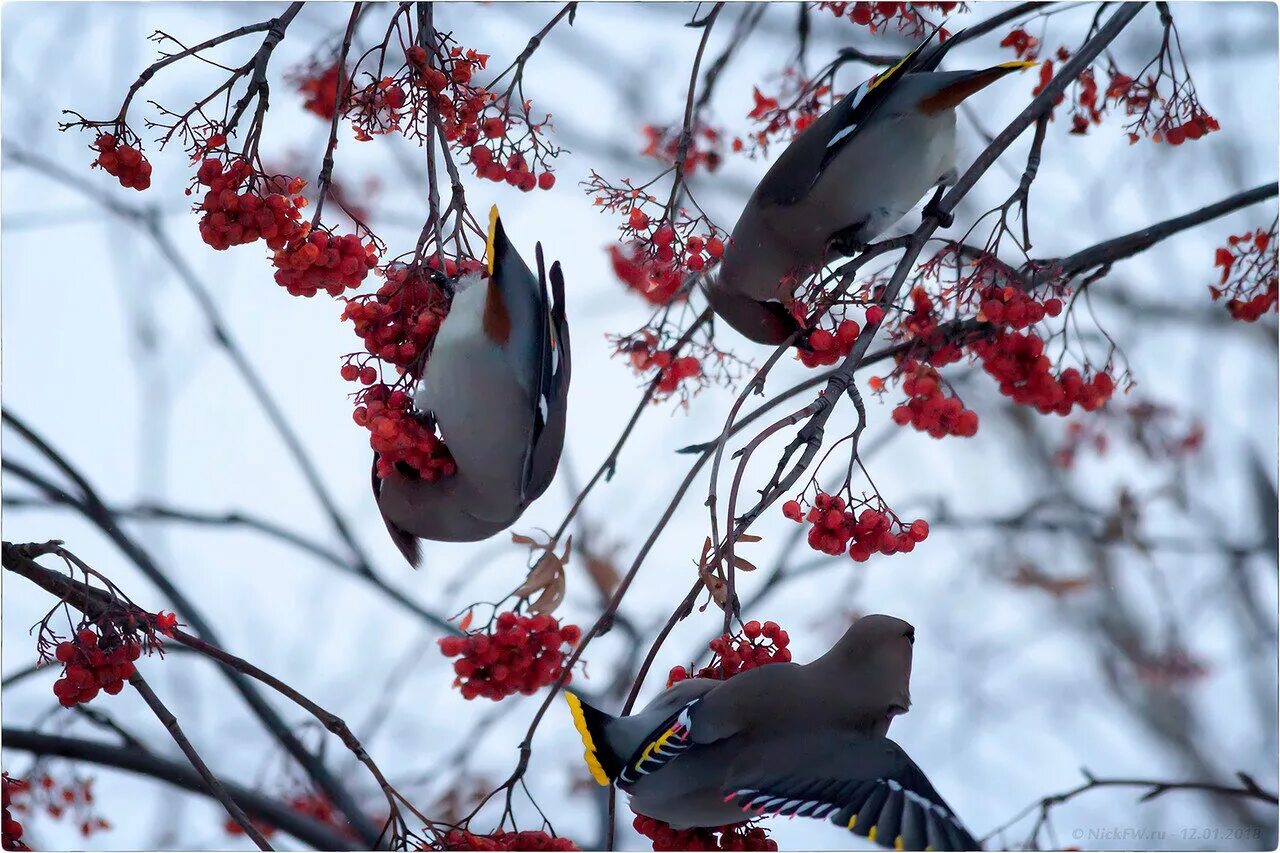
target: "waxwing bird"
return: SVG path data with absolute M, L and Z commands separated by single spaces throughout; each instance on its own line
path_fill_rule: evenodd
M 886 736 L 893 717 L 907 712 L 914 629 L 909 623 L 890 616 L 873 615 L 860 618 L 828 652 L 810 664 L 775 663 L 748 670 L 724 681 L 696 677 L 678 682 L 633 716 L 613 717 L 590 706 L 566 690 L 572 717 L 586 748 L 585 758 L 594 779 L 602 785 L 615 784 L 630 795 L 632 810 L 678 828 L 723 826 L 752 817 L 778 815 L 825 818 L 883 846 L 900 850 L 967 850 L 980 848 L 918 767 L 897 744 Z
M 413 400 L 416 412 L 437 424 L 458 468 L 454 476 L 428 482 L 417 477 L 413 469 L 403 465 L 385 479 L 373 473 L 374 494 L 391 536 L 411 564 L 418 565 L 418 539 L 477 542 L 509 526 L 548 488 L 557 468 L 564 440 L 571 361 L 562 271 L 557 261 L 546 272 L 540 243 L 537 247 L 538 276 L 534 275 L 509 241 L 495 206 L 491 211 L 486 253 L 487 275 L 471 273 L 456 281 L 451 306 L 438 332 Z
M 788 309 L 794 282 L 819 269 L 832 254 L 852 254 L 903 217 L 933 186 L 939 188 L 926 212 L 934 210 L 944 188 L 956 181 L 956 107 L 967 98 L 1010 72 L 1033 66 L 1033 62 L 1007 62 L 980 70 L 942 72 L 934 71 L 956 38 L 934 45 L 932 35 L 891 69 L 861 84 L 793 139 L 757 186 L 736 223 L 716 277 L 707 287 L 711 307 L 730 325 L 754 341 L 777 345 L 799 328 Z

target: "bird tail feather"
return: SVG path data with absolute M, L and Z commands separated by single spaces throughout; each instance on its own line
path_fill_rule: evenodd
M 616 718 L 587 704 L 571 691 L 565 690 L 564 695 L 569 706 L 573 721 L 585 747 L 584 759 L 595 781 L 602 786 L 609 786 L 621 770 L 623 761 L 610 748 L 606 738 L 606 726 Z

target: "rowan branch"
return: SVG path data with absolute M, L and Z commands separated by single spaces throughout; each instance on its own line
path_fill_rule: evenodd
M 91 740 L 43 733 L 7 725 L 4 730 L 4 748 L 28 752 L 38 756 L 52 756 L 127 771 L 205 796 L 209 794 L 205 781 L 189 764 L 176 761 L 151 753 Z M 352 842 L 350 838 L 335 831 L 332 827 L 300 813 L 286 805 L 239 784 L 222 779 L 218 782 L 249 816 L 279 829 L 314 849 L 332 851 L 350 850 Z

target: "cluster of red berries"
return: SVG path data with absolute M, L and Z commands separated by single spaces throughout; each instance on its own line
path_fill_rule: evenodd
M 664 263 L 647 256 L 642 246 L 636 242 L 624 248 L 616 244 L 609 245 L 610 258 L 615 273 L 621 281 L 652 304 L 660 306 L 668 304 L 680 294 L 683 283 L 683 274 L 669 262 Z
M 141 656 L 141 646 L 138 640 L 111 638 L 106 646 L 100 645 L 100 634 L 89 628 L 80 629 L 73 640 L 60 642 L 55 648 L 55 658 L 64 665 L 62 676 L 53 684 L 53 690 L 63 708 L 91 702 L 101 690 L 115 696 L 123 690 L 124 682 L 136 672 L 134 662 Z
M 784 516 L 796 522 L 807 521 L 814 526 L 808 532 L 808 543 L 813 549 L 834 556 L 847 550 L 854 562 L 866 562 L 874 552 L 886 555 L 911 552 L 917 544 L 923 542 L 929 534 L 929 524 L 920 518 L 905 526 L 881 501 L 878 508 L 866 505 L 856 517 L 843 498 L 818 491 L 807 514 L 803 514 L 800 503 L 794 500 L 786 502 L 783 507 Z
M 900 425 L 909 425 L 937 439 L 948 435 L 970 437 L 976 434 L 979 421 L 976 413 L 965 408 L 961 400 L 945 393 L 940 375 L 932 366 L 907 359 L 902 365 L 903 375 L 902 389 L 908 396 L 908 400 L 895 408 L 892 414 L 893 420 Z
M 744 624 L 740 633 L 736 635 L 725 634 L 710 641 L 709 648 L 713 653 L 712 662 L 692 675 L 689 668 L 677 666 L 669 671 L 667 686 L 694 677 L 726 680 L 742 672 L 772 663 L 790 662 L 789 634 L 773 621 L 760 622 L 753 620 Z
M 371 141 L 375 135 L 395 133 L 402 130 L 401 122 L 407 102 L 405 90 L 393 77 L 384 77 L 352 92 L 343 105 L 344 113 L 351 120 L 357 141 Z
M 337 62 L 322 66 L 309 66 L 298 72 L 291 74 L 288 78 L 304 97 L 303 108 L 324 120 L 332 120 L 337 109 L 339 77 L 341 69 Z
M 837 326 L 834 333 L 823 329 L 816 329 L 808 335 L 809 351 L 797 350 L 798 359 L 807 367 L 827 366 L 835 364 L 838 360 L 848 355 L 857 339 L 861 329 L 857 322 L 849 319 L 844 319 Z
M 1254 322 L 1277 306 L 1277 288 L 1274 282 L 1265 289 L 1247 300 L 1236 298 L 1227 301 L 1227 309 L 1233 319 L 1246 322 Z
M 348 299 L 342 314 L 342 319 L 351 321 L 367 352 L 404 372 L 412 373 L 422 354 L 428 351 L 447 313 L 448 298 L 440 284 L 423 270 L 400 264 L 391 264 L 385 269 L 386 280 L 374 294 Z M 359 378 L 363 384 L 372 384 L 376 372 L 369 366 L 352 374 L 349 361 L 343 369 L 343 376 L 350 381 Z M 445 259 L 446 275 L 454 277 L 459 267 L 453 259 Z M 477 262 L 468 258 L 463 261 L 469 272 Z M 434 268 L 437 259 L 430 257 L 427 266 Z
M 444 43 L 432 58 L 423 47 L 414 45 L 406 53 L 411 74 L 408 84 L 415 88 L 425 88 L 439 115 L 445 138 L 459 154 L 468 154 L 477 177 L 497 182 L 505 182 L 525 192 L 538 188 L 549 190 L 555 185 L 555 175 L 544 168 L 540 173 L 537 167 L 544 164 L 535 136 L 547 122 L 537 125 L 529 122 L 527 102 L 522 115 L 510 112 L 507 102 L 498 103 L 497 95 L 472 83 L 473 76 L 486 66 L 489 56 L 454 44 L 445 35 Z M 512 130 L 523 124 L 529 133 L 524 137 L 532 142 L 535 162 L 532 166 L 527 163 L 518 143 L 512 139 Z
M 444 834 L 438 841 L 435 849 L 450 851 L 575 851 L 580 850 L 569 838 L 550 835 L 544 831 L 524 831 L 510 832 L 502 830 L 486 835 L 475 834 L 465 830 L 455 829 Z
M 1247 322 L 1254 322 L 1277 305 L 1277 286 L 1280 281 L 1280 262 L 1275 251 L 1270 251 L 1276 238 L 1276 231 L 1257 230 L 1239 235 L 1229 235 L 1227 246 L 1216 249 L 1214 265 L 1222 270 L 1219 286 L 1210 286 L 1209 290 L 1214 301 L 1227 297 L 1226 308 L 1234 319 Z
M 441 44 L 432 58 L 422 46 L 415 45 L 407 50 L 406 57 L 412 72 L 412 85 L 426 89 L 436 106 L 448 141 L 467 147 L 474 145 L 480 138 L 482 131 L 480 121 L 485 108 L 497 97 L 484 88 L 472 84 L 473 75 L 485 68 L 489 57 L 472 49 L 465 50 L 458 45 Z
M 912 310 L 899 315 L 898 321 L 901 331 L 906 333 L 911 340 L 919 342 L 929 353 L 928 360 L 936 368 L 958 361 L 962 356 L 962 350 L 957 344 L 947 341 L 939 325 L 939 317 L 935 309 L 933 300 L 923 287 L 918 286 L 912 289 Z M 875 391 L 883 389 L 883 381 L 874 377 L 870 384 Z M 929 264 L 940 262 L 940 258 L 935 258 Z
M 281 250 L 292 240 L 305 233 L 305 226 L 301 221 L 300 209 L 306 205 L 306 199 L 298 196 L 306 182 L 296 178 L 283 180 L 283 192 L 270 192 L 263 194 L 242 187 L 254 174 L 253 167 L 238 158 L 224 166 L 221 161 L 211 158 L 203 161 L 197 171 L 196 181 L 208 188 L 196 210 L 203 213 L 199 225 L 200 233 L 204 242 L 216 250 L 225 250 L 231 246 L 249 244 L 261 239 L 273 250 Z
M 273 263 L 276 268 L 275 281 L 291 294 L 311 297 L 322 289 L 331 296 L 338 296 L 345 290 L 359 287 L 370 271 L 378 265 L 378 254 L 373 244 L 364 245 L 358 236 L 350 234 L 339 237 L 322 230 L 292 241 L 274 253 Z
M 674 829 L 667 823 L 648 817 L 637 815 L 633 822 L 634 829 L 643 836 L 650 839 L 653 851 L 777 851 L 778 844 L 769 838 L 763 827 L 743 823 L 713 828 Z
M 896 20 L 897 30 L 913 37 L 920 36 L 933 24 L 920 13 L 922 9 L 936 9 L 944 18 L 960 3 L 954 2 L 822 2 L 821 7 L 830 10 L 837 18 L 848 16 L 856 25 L 869 27 L 873 33 L 883 29 Z M 940 34 L 944 39 L 949 35 L 945 29 Z
M 554 173 L 547 171 L 535 174 L 527 163 L 524 155 L 518 151 L 507 155 L 504 165 L 501 159 L 496 159 L 494 153 L 486 146 L 477 143 L 469 150 L 471 161 L 478 177 L 495 182 L 504 182 L 526 193 L 535 189 L 550 190 L 555 184 L 556 179 Z M 491 131 L 505 134 L 506 122 L 500 118 L 491 118 L 484 121 L 486 136 Z
M 1012 48 L 1018 59 L 1033 60 L 1037 58 L 1040 40 L 1021 28 L 1015 28 L 1001 40 L 1000 46 Z
M 1026 328 L 1040 322 L 1046 317 L 1057 317 L 1063 310 L 1062 300 L 1052 296 L 1040 301 L 1025 291 L 1014 287 L 991 284 L 981 290 L 978 320 L 1018 330 Z
M 286 804 L 292 811 L 326 825 L 341 833 L 354 838 L 355 834 L 350 824 L 336 808 L 326 795 L 311 790 L 294 794 L 287 799 Z M 276 827 L 264 821 L 251 818 L 249 823 L 265 837 L 270 837 L 277 831 Z M 230 835 L 237 836 L 245 834 L 243 827 L 233 819 L 228 818 L 224 823 L 224 830 Z
M 12 780 L 5 773 L 4 782 L 3 848 L 7 850 L 26 850 L 31 849 L 21 841 L 22 829 L 12 817 L 10 811 L 23 814 L 39 809 L 56 821 L 68 816 L 77 823 L 80 834 L 87 838 L 97 831 L 111 829 L 111 824 L 94 811 L 93 779 L 74 779 L 66 785 L 59 784 L 48 773 L 41 775 L 36 785 L 28 781 Z
M 980 359 L 985 370 L 998 381 L 1001 393 L 1020 404 L 1030 406 L 1044 414 L 1053 413 L 1066 416 L 1077 404 L 1086 411 L 1094 411 L 1109 400 L 1114 390 L 1114 380 L 1106 371 L 1099 371 L 1088 381 L 1077 368 L 1068 368 L 1059 376 L 1053 376 L 1050 359 L 1044 353 L 1044 341 L 1032 331 L 1022 332 L 1002 332 L 989 339 L 975 342 L 969 346 Z
M 421 374 L 423 353 L 428 352 L 447 312 L 448 299 L 441 285 L 427 272 L 440 266 L 439 260 L 431 255 L 423 268 L 391 263 L 385 271 L 386 281 L 374 294 L 348 299 L 341 318 L 352 322 L 368 353 L 396 370 L 398 374 L 416 378 Z M 452 458 L 434 429 L 413 411 L 411 398 L 407 392 L 379 382 L 380 372 L 367 356 L 349 356 L 339 372 L 346 381 L 357 381 L 368 387 L 357 395 L 353 420 L 370 431 L 370 445 L 379 455 L 377 470 L 379 477 L 389 476 L 399 462 L 408 465 L 429 481 L 450 476 L 457 470 Z M 473 258 L 444 259 L 444 274 L 450 277 L 484 270 L 482 264 Z
M 109 174 L 117 178 L 121 186 L 141 191 L 149 188 L 151 182 L 152 166 L 139 149 L 130 145 L 120 145 L 118 140 L 113 134 L 99 134 L 92 147 L 100 153 L 92 166 L 101 168 Z
M 399 462 L 413 468 L 422 480 L 433 481 L 456 474 L 456 464 L 444 443 L 436 433 L 413 412 L 411 399 L 405 391 L 392 389 L 383 383 L 370 387 L 361 393 L 353 418 L 357 424 L 368 429 L 370 433 L 370 446 L 378 455 L 376 469 L 378 476 L 384 478 L 391 475 Z
M 724 242 L 713 232 L 704 236 L 691 233 L 678 235 L 675 228 L 668 222 L 663 222 L 653 229 L 650 239 L 654 259 L 662 263 L 696 272 L 710 269 L 724 256 Z M 651 218 L 638 206 L 632 208 L 628 215 L 627 227 L 640 235 L 651 227 Z
M 831 86 L 824 83 L 816 83 L 800 78 L 794 70 L 788 69 L 785 73 L 785 84 L 788 88 L 777 97 L 765 96 L 757 87 L 753 89 L 753 107 L 747 114 L 748 118 L 763 126 L 760 130 L 750 132 L 747 136 L 753 151 L 766 151 L 770 142 L 775 139 L 784 141 L 802 132 L 818 118 L 829 104 L 823 102 L 832 94 Z M 736 136 L 731 145 L 733 151 L 740 152 L 747 148 L 747 142 Z M 785 106 L 780 105 L 780 100 L 786 99 L 787 91 L 794 91 Z
M 20 840 L 25 832 L 22 824 L 11 815 L 11 793 L 19 793 L 28 790 L 28 783 L 22 780 L 12 779 L 6 771 L 2 776 L 2 789 L 3 811 L 0 821 L 0 834 L 2 838 L 4 850 L 29 850 L 28 846 Z
M 1208 133 L 1219 130 L 1220 126 L 1215 118 L 1197 105 L 1181 123 L 1174 125 L 1171 119 L 1163 130 L 1153 134 L 1153 140 L 1160 141 L 1159 137 L 1163 136 L 1163 141 L 1172 146 L 1181 145 L 1184 141 L 1198 139 Z
M 577 625 L 560 625 L 558 620 L 549 615 L 524 616 L 513 612 L 502 612 L 497 618 L 493 633 L 473 633 L 463 637 L 451 636 L 439 640 L 442 653 L 447 657 L 461 657 L 454 664 L 457 685 L 466 700 L 481 696 L 496 701 L 518 692 L 528 695 L 553 682 L 561 675 L 565 654 L 561 646 L 575 646 L 582 636 Z
M 652 370 L 656 370 L 658 383 L 655 391 L 655 400 L 667 397 L 679 390 L 680 383 L 689 380 L 695 380 L 703 375 L 702 365 L 696 357 L 689 355 L 677 357 L 672 350 L 656 350 L 658 339 L 651 331 L 645 329 L 640 337 L 622 345 L 622 350 L 628 354 L 633 368 L 642 375 Z
M 715 128 L 699 123 L 691 136 L 687 146 L 682 170 L 685 175 L 692 175 L 699 168 L 704 168 L 709 172 L 715 172 L 723 161 L 721 150 L 723 146 L 721 134 Z M 643 129 L 646 144 L 641 153 L 668 164 L 673 164 L 679 154 L 680 142 L 683 135 L 683 128 L 679 126 L 661 127 L 647 124 Z

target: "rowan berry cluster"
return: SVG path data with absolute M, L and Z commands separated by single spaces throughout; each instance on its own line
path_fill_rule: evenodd
M 673 350 L 658 350 L 658 337 L 646 328 L 638 336 L 619 342 L 619 352 L 627 354 L 634 369 L 642 375 L 656 370 L 658 383 L 655 392 L 655 399 L 665 398 L 676 392 L 686 380 L 695 381 L 703 377 L 702 366 L 698 358 L 691 356 L 676 356 Z
M 476 834 L 460 829 L 454 829 L 446 833 L 438 839 L 434 849 L 449 851 L 576 851 L 580 849 L 569 838 L 550 835 L 544 831 L 510 831 L 501 830 L 485 835 Z
M 12 794 L 24 792 L 28 789 L 28 783 L 23 780 L 12 779 L 8 772 L 3 772 L 2 779 L 3 812 L 0 818 L 0 834 L 2 838 L 4 850 L 29 850 L 28 846 L 21 841 L 24 831 L 22 824 L 11 815 Z
M 647 256 L 640 244 L 633 243 L 625 247 L 613 244 L 608 247 L 614 272 L 625 285 L 654 305 L 663 306 L 685 295 L 681 293 L 684 280 L 682 273 L 669 262 L 664 263 Z
M 1228 237 L 1227 246 L 1216 248 L 1214 266 L 1222 269 L 1219 286 L 1210 286 L 1209 290 L 1214 302 L 1226 297 L 1226 309 L 1235 320 L 1254 322 L 1277 305 L 1278 259 L 1276 249 L 1277 224 L 1273 224 L 1269 232 L 1262 229 Z
M 1181 460 L 1201 450 L 1205 436 L 1205 427 L 1198 419 L 1184 417 L 1176 408 L 1148 400 L 1139 400 L 1124 406 L 1109 406 L 1096 416 L 1068 423 L 1063 443 L 1054 451 L 1053 460 L 1058 467 L 1071 468 L 1081 450 L 1089 449 L 1099 455 L 1106 454 L 1110 443 L 1109 430 L 1127 439 L 1150 460 L 1160 462 Z
M 259 191 L 252 187 L 258 177 L 251 166 L 243 160 L 235 159 L 224 165 L 220 160 L 209 158 L 202 162 L 196 174 L 196 182 L 208 188 L 195 211 L 203 213 L 198 226 L 203 242 L 217 250 L 225 250 L 231 246 L 249 244 L 261 239 L 273 250 L 283 250 L 290 241 L 306 234 L 306 225 L 302 223 L 300 209 L 306 205 L 306 199 L 298 196 L 306 182 L 296 178 L 271 181 L 276 191 Z
M 722 163 L 723 139 L 721 133 L 711 126 L 699 122 L 691 134 L 686 148 L 682 170 L 685 175 L 692 175 L 700 168 L 714 173 Z M 641 153 L 669 165 L 674 163 L 679 154 L 680 144 L 684 129 L 681 125 L 665 126 L 646 125 L 643 129 L 646 144 Z
M 828 10 L 838 18 L 847 16 L 856 25 L 869 27 L 872 32 L 887 29 L 890 24 L 895 24 L 898 31 L 912 38 L 918 38 L 936 25 L 922 14 L 926 11 L 936 11 L 942 21 L 960 4 L 956 2 L 822 2 L 819 6 Z M 941 38 L 945 38 L 950 34 L 943 28 Z
M 1041 301 L 1025 291 L 1018 288 L 992 283 L 981 289 L 979 296 L 980 309 L 977 320 L 1017 330 L 1023 329 L 1036 324 L 1048 317 L 1057 317 L 1063 311 L 1063 301 L 1055 296 L 1050 296 Z
M 816 329 L 809 334 L 807 340 L 809 351 L 797 349 L 798 359 L 807 367 L 829 366 L 848 355 L 859 335 L 861 328 L 857 322 L 849 319 L 844 319 L 837 324 L 834 332 L 823 329 Z
M 599 174 L 592 172 L 591 179 L 583 184 L 595 205 L 624 216 L 618 244 L 609 246 L 614 272 L 626 284 L 655 305 L 666 305 L 684 295 L 684 285 L 689 275 L 709 271 L 722 257 L 725 249 L 723 233 L 703 215 L 691 216 L 682 208 L 669 218 L 665 205 L 654 196 L 624 179 L 621 186 L 609 185 Z
M 524 192 L 528 192 L 534 189 L 550 190 L 555 184 L 556 179 L 553 172 L 544 171 L 536 175 L 527 162 L 524 154 L 517 151 L 503 157 L 494 155 L 490 149 L 480 145 L 475 145 L 470 150 L 471 161 L 476 170 L 478 177 L 497 182 L 504 182 Z M 491 129 L 500 129 L 505 127 L 503 120 L 498 118 L 491 118 L 484 123 Z
M 434 428 L 413 411 L 411 397 L 404 390 L 395 390 L 384 384 L 377 384 L 366 389 L 357 396 L 358 404 L 353 413 L 354 422 L 370 431 L 370 447 L 378 454 L 376 470 L 379 477 L 388 477 L 401 463 L 413 469 L 422 480 L 431 481 L 456 474 L 456 465 L 444 442 L 436 435 Z
M 1053 375 L 1051 361 L 1044 353 L 1044 341 L 1032 331 L 1024 332 L 1001 332 L 991 338 L 974 342 L 969 347 L 979 358 L 985 370 L 998 381 L 1000 392 L 1020 404 L 1030 406 L 1044 414 L 1053 413 L 1066 416 L 1077 404 L 1086 411 L 1094 411 L 1108 401 L 1114 392 L 1114 380 L 1105 370 L 1097 372 L 1089 379 L 1073 366 L 1057 376 Z
M 712 828 L 674 829 L 667 823 L 648 817 L 637 815 L 633 822 L 635 831 L 651 840 L 653 851 L 776 851 L 778 847 L 776 842 L 769 838 L 763 827 L 742 823 Z
M 115 696 L 123 690 L 124 682 L 137 671 L 134 663 L 141 655 L 141 644 L 134 638 L 121 639 L 117 636 L 102 637 L 90 627 L 79 630 L 71 641 L 60 642 L 55 649 L 54 657 L 64 665 L 62 676 L 53 684 L 53 691 L 62 706 L 68 708 L 91 701 L 102 691 Z
M 149 188 L 151 182 L 152 166 L 137 147 L 130 145 L 122 145 L 115 135 L 105 133 L 98 136 L 92 147 L 100 153 L 92 166 L 101 168 L 109 174 L 117 178 L 121 186 L 141 191 Z
M 772 663 L 790 662 L 789 635 L 776 622 L 768 621 L 763 623 L 753 620 L 744 624 L 741 632 L 736 635 L 725 634 L 709 642 L 709 648 L 713 653 L 712 662 L 691 675 L 689 667 L 677 666 L 669 671 L 667 686 L 694 677 L 725 680 L 748 670 Z
M 374 294 L 348 298 L 341 316 L 352 323 L 365 348 L 365 354 L 349 354 L 339 372 L 346 381 L 359 381 L 365 388 L 356 394 L 355 422 L 370 431 L 370 445 L 379 455 L 376 469 L 380 477 L 387 477 L 402 462 L 428 481 L 450 476 L 457 470 L 451 456 L 430 422 L 414 411 L 410 395 L 403 388 L 381 382 L 382 371 L 378 361 L 413 381 L 421 376 L 424 354 L 428 352 L 447 312 L 448 298 L 435 272 L 441 261 L 432 255 L 421 268 L 398 263 L 389 264 L 385 271 L 386 280 Z M 444 276 L 483 271 L 483 264 L 472 258 L 444 259 Z
M 902 389 L 908 396 L 907 401 L 893 409 L 892 419 L 900 425 L 908 425 L 937 439 L 948 435 L 971 437 L 976 434 L 979 422 L 977 413 L 966 409 L 959 398 L 947 395 L 941 378 L 936 369 L 929 365 L 908 359 L 902 363 Z
M 929 535 L 929 524 L 921 518 L 905 525 L 878 497 L 848 507 L 844 498 L 819 491 L 806 515 L 799 501 L 791 500 L 782 505 L 784 516 L 798 523 L 805 521 L 813 525 L 807 536 L 810 548 L 834 556 L 847 552 L 855 562 L 866 562 L 874 552 L 886 555 L 910 552 Z M 863 507 L 856 516 L 855 511 L 859 505 Z
M 781 86 L 776 96 L 765 96 L 757 86 L 753 88 L 753 106 L 746 116 L 762 127 L 746 134 L 746 139 L 735 137 L 730 146 L 734 152 L 765 153 L 772 142 L 786 142 L 807 128 L 836 101 L 831 85 L 802 77 L 798 69 L 789 68 L 784 71 Z
M 1035 60 L 1038 56 L 1039 48 L 1041 44 L 1039 39 L 1031 35 L 1022 28 L 1015 28 L 1000 41 L 1000 47 L 1008 47 L 1013 49 L 1018 59 L 1027 60 Z
M 9 779 L 6 773 L 4 777 L 4 850 L 26 850 L 31 848 L 21 841 L 22 827 L 10 812 L 25 815 L 38 809 L 52 819 L 59 820 L 65 817 L 75 822 L 82 837 L 89 838 L 94 832 L 111 829 L 111 824 L 95 812 L 95 798 L 92 779 L 74 779 L 64 786 L 45 772 L 36 782 Z M 9 825 L 11 820 L 19 826 Z
M 1072 105 L 1071 133 L 1084 135 L 1092 125 L 1101 124 L 1107 110 L 1119 105 L 1130 120 L 1125 127 L 1130 143 L 1136 143 L 1144 135 L 1156 142 L 1176 146 L 1220 129 L 1219 123 L 1200 104 L 1176 39 L 1165 38 L 1159 54 L 1136 76 L 1124 75 L 1112 63 L 1100 72 L 1095 66 L 1085 68 L 1070 87 Z M 1021 29 L 1014 29 L 1002 40 L 1001 46 L 1012 48 L 1020 58 L 1035 59 L 1039 52 L 1039 41 Z M 1055 73 L 1055 62 L 1064 63 L 1071 58 L 1071 50 L 1060 46 L 1052 57 L 1042 62 L 1033 95 L 1039 95 L 1048 85 Z M 1068 98 L 1065 91 L 1055 99 L 1055 107 Z M 1107 78 L 1105 88 L 1099 83 L 1100 73 L 1105 73 Z
M 449 299 L 440 283 L 429 271 L 438 264 L 431 256 L 425 269 L 394 263 L 385 268 L 385 281 L 374 294 L 347 299 L 341 318 L 350 321 L 369 354 L 416 378 L 415 368 L 423 353 L 428 352 L 448 309 Z M 356 369 L 353 356 L 342 369 L 342 376 L 349 381 L 360 380 L 363 384 L 372 385 L 378 373 L 369 365 Z M 452 279 L 460 268 L 455 260 L 445 259 L 446 275 Z M 463 260 L 464 268 L 470 273 L 479 262 L 469 258 Z
M 454 664 L 455 682 L 466 700 L 481 696 L 496 701 L 519 692 L 528 695 L 557 680 L 561 674 L 565 655 L 563 646 L 575 646 L 582 636 L 577 625 L 561 625 L 557 619 L 549 615 L 524 616 L 513 612 L 499 613 L 492 633 L 475 632 L 463 637 L 451 636 L 439 640 L 442 653 L 447 657 L 458 657 Z
M 274 253 L 273 263 L 276 268 L 275 281 L 293 295 L 310 297 L 323 290 L 335 298 L 345 290 L 358 288 L 378 262 L 377 250 L 373 244 L 364 245 L 356 234 L 337 236 L 323 230 L 317 230 L 288 244 Z
M 290 73 L 287 78 L 304 97 L 304 109 L 327 121 L 332 119 L 337 109 L 339 79 L 341 68 L 337 62 L 324 64 L 313 63 Z
M 288 808 L 301 815 L 324 824 L 342 834 L 355 838 L 355 833 L 349 822 L 337 809 L 329 798 L 322 793 L 310 790 L 291 794 L 285 801 Z M 271 837 L 278 830 L 275 826 L 260 820 L 251 818 L 250 823 L 265 837 Z M 236 836 L 246 834 L 242 826 L 233 819 L 228 818 L 224 823 L 224 829 L 229 835 Z

